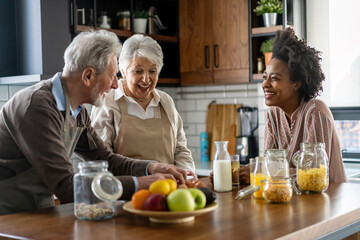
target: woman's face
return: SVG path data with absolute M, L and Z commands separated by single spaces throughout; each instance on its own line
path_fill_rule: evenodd
M 129 66 L 124 74 L 124 78 L 126 79 L 126 84 L 127 90 L 129 90 L 128 94 L 132 97 L 139 99 L 144 99 L 148 98 L 154 89 L 158 81 L 158 68 L 156 64 L 152 63 L 146 58 L 140 56 L 136 56 L 134 60 L 130 62 Z
M 274 58 L 272 58 L 268 64 L 264 73 L 264 80 L 262 86 L 265 96 L 265 102 L 267 106 L 277 106 L 283 109 L 285 112 L 290 111 L 294 111 L 300 103 L 299 98 L 299 91 L 301 83 L 299 82 L 291 82 L 290 77 L 289 69 L 285 61 Z

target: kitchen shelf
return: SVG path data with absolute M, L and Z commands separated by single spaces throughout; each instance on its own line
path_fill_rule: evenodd
M 179 79 L 177 78 L 159 78 L 158 83 L 163 84 L 179 84 Z
M 283 14 L 278 14 L 276 26 L 264 27 L 262 16 L 258 16 L 252 11 L 257 5 L 258 0 L 249 0 L 249 42 L 250 54 L 249 58 L 249 62 L 250 82 L 260 82 L 264 79 L 262 74 L 257 74 L 257 58 L 263 58 L 263 55 L 260 51 L 260 47 L 263 42 L 269 39 L 274 38 L 278 30 L 282 30 L 288 27 L 294 28 L 296 35 L 300 38 L 305 38 L 306 36 L 305 22 L 306 14 L 306 0 L 282 0 L 283 6 Z

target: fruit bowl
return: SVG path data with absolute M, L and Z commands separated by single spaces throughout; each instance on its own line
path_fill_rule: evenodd
M 149 217 L 150 222 L 165 223 L 181 223 L 194 221 L 195 216 L 198 216 L 215 210 L 218 206 L 216 202 L 209 204 L 204 208 L 193 211 L 185 211 L 179 212 L 173 211 L 175 212 L 167 211 L 149 211 L 134 209 L 131 200 L 123 205 L 123 209 L 128 212 L 142 216 Z

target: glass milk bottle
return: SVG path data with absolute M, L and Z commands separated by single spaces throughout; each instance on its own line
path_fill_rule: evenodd
M 214 186 L 214 190 L 218 192 L 224 192 L 231 191 L 232 189 L 232 181 L 231 162 L 231 158 L 227 150 L 228 142 L 229 141 L 216 141 L 215 144 L 216 148 L 216 152 L 214 157 L 213 168 Z

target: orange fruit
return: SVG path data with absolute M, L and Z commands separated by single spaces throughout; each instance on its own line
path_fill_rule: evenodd
M 165 181 L 167 181 L 169 183 L 170 187 L 170 192 L 171 192 L 177 189 L 177 183 L 172 179 L 165 179 Z
M 150 185 L 149 190 L 152 193 L 159 193 L 165 196 L 166 196 L 170 193 L 171 189 L 170 184 L 165 180 L 159 180 L 154 182 Z
M 133 207 L 136 209 L 143 209 L 143 206 L 146 199 L 150 196 L 151 192 L 149 190 L 141 189 L 133 194 L 131 199 Z

